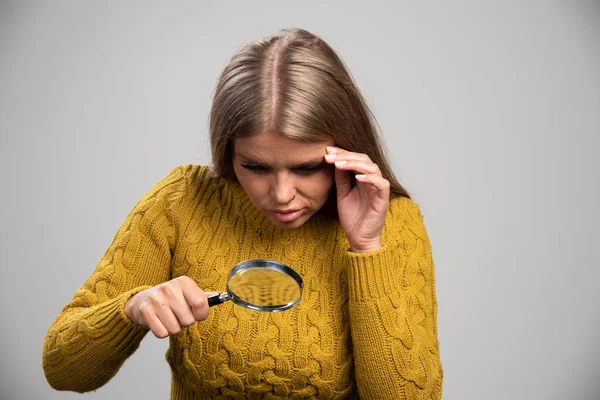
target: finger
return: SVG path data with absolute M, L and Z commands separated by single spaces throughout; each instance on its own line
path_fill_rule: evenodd
M 339 154 L 331 153 L 324 156 L 326 161 L 330 164 L 334 164 L 339 161 L 348 161 L 352 160 L 361 161 L 368 163 L 372 163 L 369 157 L 363 154 L 355 153 Z
M 336 156 L 338 160 L 339 159 L 354 160 L 371 161 L 370 157 L 366 154 L 363 153 L 353 152 L 343 149 L 336 147 L 327 147 L 327 154 Z
M 168 332 L 170 334 L 178 333 L 181 329 L 181 325 L 172 310 L 171 305 L 177 301 L 177 292 L 181 291 L 171 282 L 165 283 L 167 284 L 160 285 L 160 289 L 155 292 L 148 300 L 148 307 L 157 317 Z
M 388 180 L 378 175 L 363 174 L 359 174 L 355 176 L 357 182 L 369 184 L 376 189 L 380 194 L 382 198 L 388 198 L 389 196 L 390 184 Z
M 370 161 L 354 160 L 347 160 L 343 159 L 335 161 L 336 169 L 339 169 L 349 171 L 354 171 L 359 174 L 364 174 L 377 175 L 382 176 L 379 167 L 374 163 Z
M 340 200 L 344 198 L 351 192 L 352 188 L 352 184 L 350 176 L 350 172 L 340 169 L 336 167 L 334 177 L 336 185 L 336 189 L 337 199 Z
M 336 160 L 338 156 L 338 152 L 342 150 L 335 147 L 331 147 L 327 146 L 327 153 L 324 157 L 327 163 L 336 165 L 334 176 L 335 181 L 336 185 L 336 192 L 338 201 L 344 198 L 351 192 L 352 188 L 352 183 L 351 178 L 349 172 L 337 168 L 337 164 Z
M 179 322 L 180 326 L 185 327 L 190 326 L 196 322 L 195 316 L 191 307 L 188 303 L 185 297 L 181 294 L 181 298 L 171 304 L 171 309 L 174 314 Z
M 209 308 L 207 298 L 207 294 L 201 289 L 197 285 L 194 281 L 190 279 L 190 280 L 185 282 L 182 288 L 183 290 L 183 294 L 193 316 L 195 321 L 200 321 L 205 320 L 208 316 L 209 312 Z
M 161 307 L 156 310 L 156 315 L 164 327 L 165 327 L 169 334 L 178 334 L 181 330 L 181 325 L 178 320 L 171 308 L 165 305 Z
M 141 309 L 140 312 L 143 316 L 146 325 L 152 332 L 157 338 L 165 338 L 169 336 L 169 333 L 155 313 L 156 312 L 150 311 L 150 307 L 146 307 L 147 312 L 143 310 L 145 309 Z

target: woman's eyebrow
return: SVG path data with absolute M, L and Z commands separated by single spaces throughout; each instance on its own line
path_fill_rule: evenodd
M 242 152 L 236 152 L 236 156 L 242 160 L 244 162 L 259 164 L 263 165 L 261 164 L 267 165 L 261 161 L 260 162 L 260 157 L 255 157 L 245 152 L 241 151 Z
M 326 163 L 322 156 L 321 158 L 319 158 L 308 161 L 296 165 L 292 168 L 298 168 L 315 167 L 326 164 Z
M 236 155 L 241 158 L 248 159 L 254 159 L 251 157 L 246 153 L 242 151 L 243 152 L 235 152 L 235 156 Z
M 312 160 L 309 160 L 292 166 L 293 169 L 300 168 L 315 167 L 327 164 L 326 163 L 323 157 L 319 157 Z M 237 156 L 245 162 L 250 162 L 262 165 L 267 165 L 267 164 L 246 153 L 242 151 L 242 152 L 237 153 Z

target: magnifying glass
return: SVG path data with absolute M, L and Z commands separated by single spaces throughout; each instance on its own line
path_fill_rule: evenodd
M 254 259 L 241 262 L 230 269 L 226 288 L 226 292 L 208 297 L 208 303 L 210 307 L 217 305 L 229 300 L 245 308 L 257 311 L 270 312 L 284 311 L 297 305 L 301 298 L 303 281 L 299 274 L 290 267 L 282 263 L 265 259 Z

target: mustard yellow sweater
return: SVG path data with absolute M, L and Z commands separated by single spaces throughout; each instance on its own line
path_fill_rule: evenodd
M 275 227 L 251 203 L 239 184 L 211 177 L 207 167 L 183 166 L 175 169 L 142 198 L 128 216 L 93 273 L 48 329 L 43 352 L 43 366 L 48 381 L 54 389 L 84 392 L 99 388 L 112 378 L 124 362 L 137 348 L 148 331 L 131 322 L 123 312 L 125 302 L 135 293 L 182 275 L 191 276 L 204 291 L 224 291 L 229 269 L 240 261 L 256 258 L 274 259 L 290 265 L 304 278 L 303 298 L 297 307 L 278 313 L 264 313 L 248 310 L 229 302 L 212 308 L 208 318 L 171 336 L 167 358 L 172 370 L 171 399 L 330 399 L 349 398 L 374 399 L 441 399 L 442 373 L 437 336 L 434 272 L 430 243 L 418 207 L 405 197 L 391 200 L 382 238 L 383 248 L 373 253 L 357 254 L 349 252 L 349 244 L 338 222 L 317 213 L 299 229 L 284 230 Z

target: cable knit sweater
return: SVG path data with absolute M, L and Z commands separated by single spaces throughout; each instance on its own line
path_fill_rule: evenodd
M 125 302 L 137 292 L 182 275 L 191 276 L 204 291 L 224 291 L 229 268 L 241 261 L 254 258 L 273 259 L 291 265 L 304 279 L 304 290 L 299 305 L 285 312 L 265 313 L 248 310 L 230 302 L 211 308 L 208 318 L 171 336 L 167 358 L 172 371 L 171 399 L 332 399 L 349 398 L 374 399 L 441 399 L 442 373 L 437 336 L 434 272 L 430 243 L 418 207 L 407 198 L 391 199 L 382 236 L 383 248 L 373 253 L 356 254 L 349 251 L 349 244 L 338 221 L 318 213 L 298 229 L 279 229 L 254 207 L 239 184 L 212 177 L 207 167 L 189 165 L 176 168 L 141 199 L 128 216 L 93 273 L 65 307 L 48 330 L 43 353 L 43 366 L 48 381 L 54 389 L 84 392 L 98 389 L 113 377 L 127 358 L 135 351 L 148 331 L 129 320 L 123 312 Z

